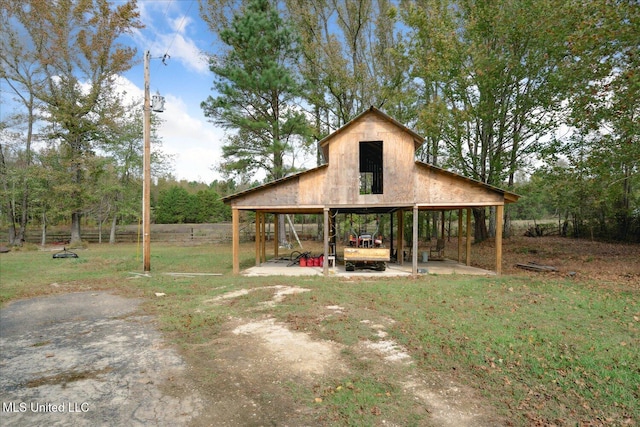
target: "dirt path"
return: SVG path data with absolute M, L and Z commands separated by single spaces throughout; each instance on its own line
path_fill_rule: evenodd
M 297 426 L 302 425 L 332 425 L 336 421 L 323 418 L 321 404 L 315 407 L 295 392 L 301 388 L 311 389 L 320 383 L 338 383 L 351 374 L 354 368 L 352 357 L 368 365 L 372 375 L 384 375 L 393 380 L 402 392 L 394 398 L 408 400 L 415 413 L 423 415 L 421 425 L 434 426 L 498 426 L 504 423 L 482 401 L 471 388 L 461 385 L 441 376 L 426 376 L 418 372 L 406 350 L 388 337 L 386 329 L 393 319 L 387 319 L 383 322 L 361 321 L 373 330 L 379 339 L 374 341 L 364 340 L 350 347 L 332 341 L 314 339 L 305 332 L 290 330 L 288 326 L 275 320 L 267 311 L 258 319 L 230 319 L 217 339 L 201 347 L 202 354 L 214 349 L 215 356 L 201 368 L 215 373 L 212 379 L 216 384 L 207 397 L 209 409 L 194 421 L 195 426 L 218 425 L 224 426 L 263 425 Z M 283 301 L 287 294 L 311 291 L 297 287 L 273 286 L 260 289 L 273 289 L 273 298 L 259 303 L 263 308 Z M 232 299 L 247 295 L 250 289 L 224 294 L 213 300 L 206 301 L 203 309 L 211 310 L 220 304 L 232 303 Z M 344 308 L 337 306 L 326 306 L 325 316 L 348 315 Z M 376 425 L 398 425 L 393 418 L 389 419 L 382 415 Z

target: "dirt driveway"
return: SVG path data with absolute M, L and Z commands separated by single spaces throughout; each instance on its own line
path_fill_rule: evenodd
M 202 402 L 197 393 L 181 382 L 186 365 L 175 351 L 165 345 L 151 318 L 141 314 L 138 309 L 141 300 L 129 299 L 103 292 L 82 292 L 12 302 L 0 311 L 0 399 L 2 403 L 0 426 L 54 425 L 93 426 L 184 426 L 202 410 Z M 164 392 L 169 387 L 183 392 L 170 395 Z

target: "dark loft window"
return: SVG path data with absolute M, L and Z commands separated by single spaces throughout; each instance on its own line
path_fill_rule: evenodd
M 383 194 L 383 157 L 382 153 L 383 145 L 383 141 L 377 141 L 373 142 L 359 142 L 359 161 L 360 183 L 360 194 Z

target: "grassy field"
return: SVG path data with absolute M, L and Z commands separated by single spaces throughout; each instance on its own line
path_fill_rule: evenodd
M 609 283 L 605 286 L 587 278 L 575 281 L 568 277 L 525 274 L 496 277 L 433 276 L 416 279 L 356 280 L 346 281 L 334 278 L 241 278 L 231 275 L 230 247 L 226 245 L 181 247 L 157 244 L 152 247 L 152 277 L 141 277 L 141 255 L 135 245 L 91 245 L 87 250 L 78 250 L 79 259 L 52 259 L 52 251 L 23 251 L 0 254 L 0 303 L 37 295 L 88 290 L 109 289 L 121 294 L 146 298 L 145 309 L 159 317 L 162 330 L 179 348 L 201 378 L 207 378 L 205 366 L 198 366 L 202 350 L 198 345 L 214 339 L 224 321 L 231 316 L 246 318 L 259 315 L 252 308 L 262 297 L 260 292 L 210 312 L 193 309 L 206 300 L 233 290 L 258 288 L 271 285 L 302 286 L 313 291 L 286 297 L 286 303 L 273 306 L 270 314 L 296 330 L 302 330 L 314 337 L 351 345 L 372 335 L 361 320 L 376 317 L 396 320 L 387 332 L 408 350 L 419 371 L 442 373 L 474 388 L 499 415 L 515 426 L 538 425 L 637 425 L 640 421 L 640 313 L 638 287 Z M 367 366 L 353 363 L 351 375 L 339 384 L 318 384 L 310 390 L 292 386 L 290 391 L 302 403 L 313 405 L 313 396 L 322 397 L 322 420 L 336 420 L 345 425 L 374 425 L 381 411 L 406 424 L 421 425 L 422 414 L 401 415 L 407 403 L 390 398 L 395 386 L 392 379 L 368 374 Z M 349 315 L 323 319 L 320 310 L 329 305 L 343 306 Z M 170 272 L 222 273 L 218 276 L 181 277 L 164 274 Z M 243 246 L 243 268 L 253 264 L 253 246 Z M 166 298 L 155 298 L 157 292 L 166 293 Z M 377 410 L 362 411 L 363 405 Z

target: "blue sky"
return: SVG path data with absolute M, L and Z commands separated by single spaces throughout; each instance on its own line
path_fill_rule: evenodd
M 165 111 L 159 115 L 164 121 L 159 130 L 163 151 L 174 156 L 173 173 L 176 178 L 207 183 L 222 177 L 211 168 L 220 160 L 224 132 L 206 119 L 199 104 L 211 95 L 214 75 L 209 70 L 205 52 L 213 53 L 215 38 L 199 15 L 198 0 L 140 0 L 138 4 L 141 22 L 146 26 L 122 41 L 134 44 L 138 50 L 139 62 L 121 78 L 122 89 L 142 100 L 144 84 L 143 56 L 145 51 L 149 50 L 153 59 L 150 63 L 150 88 L 152 96 L 157 90 L 165 99 Z M 165 53 L 170 56 L 164 65 L 160 59 Z

